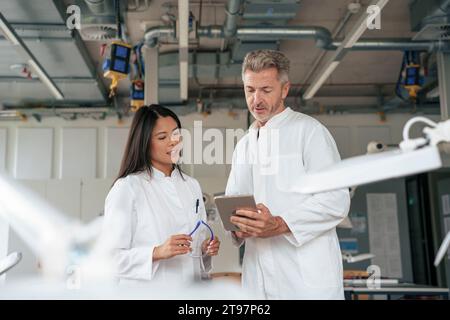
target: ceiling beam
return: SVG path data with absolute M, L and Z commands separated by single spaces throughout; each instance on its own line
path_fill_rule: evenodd
M 64 96 L 63 94 L 49 75 L 39 62 L 26 45 L 23 40 L 19 37 L 15 31 L 8 22 L 0 11 L 0 28 L 3 32 L 6 38 L 16 47 L 20 49 L 26 56 L 28 65 L 30 65 L 35 72 L 43 83 L 57 100 L 64 100 Z
M 344 40 L 342 41 L 337 49 L 323 66 L 313 80 L 303 96 L 303 99 L 308 100 L 314 97 L 315 95 L 325 82 L 338 66 L 347 53 L 360 38 L 367 29 L 368 27 L 368 22 L 370 19 L 372 14 L 367 11 L 369 10 L 364 10 L 363 12 Z M 390 0 L 372 0 L 369 4 L 369 6 L 377 6 L 381 11 Z

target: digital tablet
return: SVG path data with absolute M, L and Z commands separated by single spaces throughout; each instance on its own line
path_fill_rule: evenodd
M 220 216 L 224 226 L 225 230 L 230 231 L 239 231 L 239 228 L 230 222 L 230 217 L 234 214 L 237 209 L 247 208 L 252 209 L 256 209 L 256 204 L 253 195 L 239 195 L 235 196 L 219 196 L 214 198 Z

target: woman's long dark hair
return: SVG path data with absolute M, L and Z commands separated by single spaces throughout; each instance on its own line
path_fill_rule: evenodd
M 147 171 L 151 177 L 152 173 L 151 150 L 150 146 L 152 134 L 158 118 L 165 117 L 170 117 L 174 119 L 179 129 L 181 129 L 181 123 L 176 114 L 167 108 L 157 104 L 153 104 L 149 106 L 142 106 L 135 114 L 132 122 L 126 146 L 118 176 L 115 181 L 137 172 Z M 178 164 L 174 164 L 174 169 L 177 169 L 182 176 L 181 170 Z

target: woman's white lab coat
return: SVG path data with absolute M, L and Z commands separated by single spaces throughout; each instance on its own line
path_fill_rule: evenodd
M 123 284 L 153 282 L 158 281 L 179 283 L 188 283 L 201 273 L 200 267 L 205 273 L 211 269 L 211 257 L 193 258 L 188 254 L 176 256 L 172 258 L 153 262 L 152 257 L 154 248 L 162 244 L 171 236 L 177 234 L 190 234 L 199 218 L 206 222 L 206 214 L 200 185 L 196 180 L 183 173 L 183 178 L 176 168 L 168 178 L 160 171 L 154 168 L 151 178 L 146 172 L 137 173 L 129 175 L 116 181 L 105 200 L 105 212 L 103 234 L 108 236 L 113 242 L 113 257 L 116 264 L 119 283 Z M 197 199 L 199 200 L 198 214 L 196 213 Z
M 269 238 L 248 238 L 245 242 L 245 252 L 243 264 L 243 286 L 257 298 L 282 299 L 343 299 L 343 276 L 341 252 L 335 228 L 348 214 L 350 201 L 348 189 L 312 195 L 305 195 L 288 191 L 295 184 L 301 184 L 301 174 L 322 168 L 340 160 L 339 154 L 332 136 L 319 122 L 309 116 L 287 109 L 273 117 L 260 130 L 253 125 L 249 131 L 238 143 L 234 152 L 232 167 L 225 194 L 254 194 L 256 202 L 265 204 L 273 215 L 280 215 L 289 227 L 292 233 Z M 236 245 L 241 244 L 234 238 Z

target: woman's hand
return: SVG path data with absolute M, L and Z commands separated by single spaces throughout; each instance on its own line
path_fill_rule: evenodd
M 202 243 L 202 253 L 207 255 L 210 256 L 216 256 L 218 253 L 220 246 L 220 242 L 218 238 L 216 237 L 215 236 L 214 240 L 210 241 L 211 240 L 207 239 Z
M 169 259 L 173 257 L 178 255 L 182 255 L 188 253 L 192 250 L 191 245 L 192 238 L 190 236 L 183 234 L 178 235 L 174 235 L 169 238 L 166 242 L 159 246 L 155 247 L 153 254 L 153 261 L 164 259 Z

